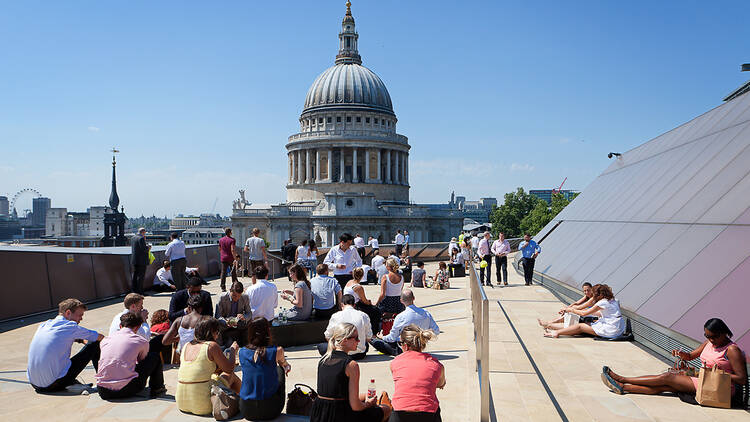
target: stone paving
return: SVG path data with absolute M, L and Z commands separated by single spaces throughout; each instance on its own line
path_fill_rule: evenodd
M 554 397 L 567 419 L 573 421 L 750 421 L 750 415 L 746 411 L 705 408 L 685 404 L 675 397 L 629 395 L 617 396 L 607 390 L 599 379 L 600 366 L 607 364 L 624 374 L 662 373 L 668 364 L 632 343 L 597 342 L 589 338 L 544 339 L 535 318 L 547 318 L 558 310 L 561 304 L 549 291 L 540 286 L 522 287 L 522 278 L 510 270 L 510 287 L 487 289 L 491 304 L 490 381 L 491 385 L 493 420 L 522 421 L 553 421 L 562 420 L 550 397 Z M 0 420 L 89 421 L 159 421 L 214 420 L 180 413 L 174 402 L 177 368 L 170 367 L 164 371 L 169 394 L 156 400 L 147 400 L 143 397 L 111 402 L 101 400 L 96 392 L 89 395 L 37 395 L 27 383 L 25 373 L 28 345 L 39 322 L 51 316 L 47 316 L 0 324 Z M 452 279 L 452 289 L 444 291 L 415 288 L 416 304 L 428 308 L 440 325 L 441 335 L 428 348 L 446 367 L 447 388 L 437 392 L 444 421 L 479 421 L 478 382 L 475 367 L 467 278 Z M 312 346 L 287 348 L 287 355 L 293 369 L 287 381 L 287 392 L 296 382 L 316 386 L 316 367 L 319 356 Z M 375 378 L 378 389 L 394 390 L 388 363 L 392 359 L 371 350 L 361 365 L 362 377 L 360 388 L 364 390 L 370 378 Z M 82 326 L 106 332 L 113 315 L 122 308 L 120 299 L 94 305 L 85 315 Z M 169 294 L 158 294 L 146 297 L 145 306 L 151 311 L 168 308 Z M 500 306 L 499 299 L 550 390 L 548 394 Z M 79 378 L 93 383 L 94 368 L 88 367 Z M 219 289 L 216 279 L 207 288 L 216 303 Z M 301 421 L 307 418 L 282 415 L 277 421 Z M 365 286 L 368 297 L 375 298 L 378 290 L 376 286 Z M 280 290 L 291 288 L 291 282 L 277 279 Z M 428 274 L 434 273 L 436 264 L 427 264 Z

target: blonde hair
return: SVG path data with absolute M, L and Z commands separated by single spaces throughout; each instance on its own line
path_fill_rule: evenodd
M 339 347 L 344 340 L 351 336 L 357 331 L 356 327 L 352 324 L 348 323 L 340 323 L 334 327 L 331 336 L 328 340 L 328 345 L 326 353 L 321 360 L 327 361 L 331 356 L 336 347 Z
M 400 338 L 402 343 L 408 346 L 409 350 L 417 351 L 419 352 L 423 351 L 429 341 L 436 338 L 437 334 L 431 330 L 425 330 L 414 324 L 410 324 L 403 328 L 400 334 Z
M 353 278 L 357 281 L 359 281 L 363 278 L 364 274 L 364 270 L 360 267 L 353 269 L 352 274 Z
M 386 264 L 385 264 L 387 269 L 395 271 L 398 269 L 399 265 L 395 258 L 389 258 L 386 260 Z

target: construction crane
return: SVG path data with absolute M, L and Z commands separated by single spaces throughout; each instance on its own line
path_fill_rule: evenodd
M 217 197 L 216 197 L 211 210 L 211 214 L 214 214 L 215 208 L 217 204 L 219 198 Z
M 567 177 L 565 177 L 565 178 L 561 184 L 557 189 L 553 189 L 551 194 L 560 193 L 561 190 L 563 186 L 567 179 Z

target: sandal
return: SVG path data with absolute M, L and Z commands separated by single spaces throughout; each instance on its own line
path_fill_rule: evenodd
M 613 379 L 607 374 L 602 373 L 601 376 L 602 382 L 614 393 L 619 395 L 623 395 L 624 393 L 623 387 Z

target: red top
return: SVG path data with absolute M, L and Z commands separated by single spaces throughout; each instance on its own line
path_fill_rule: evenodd
M 232 254 L 232 246 L 236 244 L 236 242 L 234 238 L 227 236 L 225 236 L 220 239 L 219 243 L 220 249 L 220 258 L 221 262 L 226 263 L 230 263 L 234 261 L 234 257 Z
M 150 330 L 153 333 L 160 334 L 165 333 L 169 330 L 170 325 L 169 321 L 165 321 L 165 322 L 153 325 Z
M 390 365 L 394 381 L 394 395 L 392 401 L 393 409 L 399 411 L 429 412 L 433 413 L 438 410 L 439 404 L 436 394 L 437 385 L 443 370 L 443 365 L 434 357 L 427 353 L 412 351 L 406 351 L 393 359 Z

